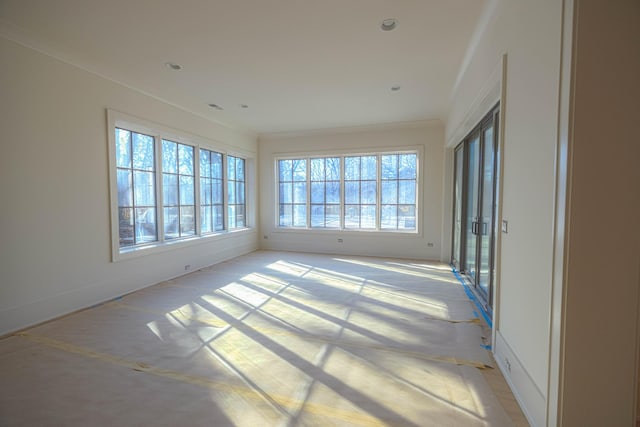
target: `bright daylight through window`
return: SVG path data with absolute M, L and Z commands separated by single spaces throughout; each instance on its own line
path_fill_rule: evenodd
M 277 225 L 281 228 L 336 229 L 394 231 L 415 231 L 417 227 L 416 220 L 418 155 L 414 152 L 408 153 L 393 153 L 283 159 L 277 160 L 279 213 Z
M 114 135 L 115 143 L 115 183 L 117 190 L 117 206 L 118 246 L 121 252 L 132 248 L 241 228 L 246 227 L 245 182 L 245 159 L 127 129 L 116 127 Z

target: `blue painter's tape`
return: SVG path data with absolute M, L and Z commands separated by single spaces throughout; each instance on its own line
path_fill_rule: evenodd
M 479 310 L 482 316 L 489 326 L 491 328 L 493 328 L 492 322 L 490 317 L 478 300 L 464 280 L 460 275 L 456 269 L 452 267 L 452 271 L 453 273 L 463 286 L 465 292 L 469 298 L 476 306 Z M 477 313 L 473 313 L 477 316 Z
M 491 345 L 481 345 L 481 346 L 483 349 L 491 351 L 492 348 Z

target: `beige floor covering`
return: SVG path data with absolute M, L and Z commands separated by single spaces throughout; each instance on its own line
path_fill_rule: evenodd
M 408 426 L 523 426 L 527 424 L 482 340 L 490 333 L 474 315 L 474 308 L 446 265 L 407 260 L 258 251 L 154 286 L 113 301 L 37 326 L 0 340 L 0 426 Z

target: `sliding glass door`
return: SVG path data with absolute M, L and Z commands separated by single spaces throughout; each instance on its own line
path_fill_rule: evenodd
M 493 268 L 495 203 L 497 136 L 498 107 L 495 107 L 457 147 L 455 153 L 453 230 L 452 263 L 466 278 L 476 293 L 484 303 L 486 308 L 491 309 L 493 294 Z

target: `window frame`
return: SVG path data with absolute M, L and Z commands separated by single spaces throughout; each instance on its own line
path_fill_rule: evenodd
M 423 199 L 420 194 L 425 191 L 421 179 L 424 173 L 424 146 L 417 146 L 399 146 L 392 149 L 383 149 L 377 148 L 357 150 L 342 149 L 329 151 L 325 150 L 312 152 L 276 153 L 273 158 L 275 195 L 274 200 L 274 232 L 293 233 L 297 232 L 310 233 L 372 233 L 416 235 L 423 236 Z M 397 229 L 381 227 L 381 212 L 382 208 L 381 197 L 381 157 L 385 155 L 400 155 L 403 154 L 416 154 L 415 223 L 415 229 Z M 377 156 L 376 195 L 375 209 L 376 213 L 376 228 L 345 228 L 345 157 L 365 157 L 367 156 Z M 340 227 L 311 227 L 311 200 L 310 171 L 311 159 L 336 157 L 340 158 L 341 169 L 340 176 Z M 280 226 L 280 183 L 279 164 L 280 160 L 307 160 L 307 221 L 305 227 Z
M 107 123 L 110 231 L 111 237 L 111 262 L 116 262 L 137 257 L 173 250 L 179 247 L 201 244 L 216 240 L 230 238 L 240 233 L 255 232 L 253 224 L 254 215 L 249 213 L 253 205 L 249 196 L 255 193 L 249 186 L 255 184 L 252 170 L 255 153 L 195 135 L 111 109 L 106 109 Z M 117 180 L 116 143 L 116 128 L 143 134 L 154 138 L 155 205 L 157 237 L 155 241 L 141 244 L 121 247 L 119 235 L 119 206 Z M 195 234 L 166 240 L 164 232 L 164 206 L 163 191 L 162 140 L 193 147 L 194 189 L 195 212 L 194 210 Z M 222 154 L 224 166 L 223 173 L 223 184 L 224 230 L 203 233 L 201 228 L 200 179 L 200 148 Z M 227 215 L 227 180 L 226 163 L 228 155 L 243 159 L 245 164 L 245 214 L 243 227 L 228 230 Z

